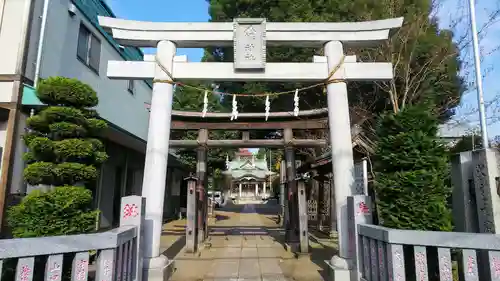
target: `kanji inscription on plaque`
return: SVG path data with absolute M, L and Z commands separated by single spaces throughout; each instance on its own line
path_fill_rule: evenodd
M 264 69 L 266 60 L 266 30 L 265 19 L 234 19 L 234 68 L 243 70 L 246 69 L 250 70 L 254 69 Z

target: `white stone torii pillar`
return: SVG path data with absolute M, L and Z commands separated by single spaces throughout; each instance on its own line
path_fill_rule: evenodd
M 337 70 L 330 78 L 338 81 L 327 86 L 334 184 L 339 244 L 338 256 L 332 258 L 331 263 L 335 269 L 335 279 L 348 280 L 352 269 L 355 255 L 351 256 L 349 236 L 347 229 L 347 196 L 355 194 L 354 171 L 346 81 L 366 81 L 389 80 L 393 78 L 392 63 L 357 63 L 354 56 L 348 56 L 341 65 L 344 55 L 343 44 L 370 45 L 388 39 L 390 30 L 402 27 L 402 18 L 366 22 L 346 23 L 266 23 L 265 19 L 237 19 L 232 23 L 164 23 L 142 22 L 103 17 L 99 17 L 99 24 L 108 31 L 112 32 L 113 36 L 121 45 L 141 47 L 158 47 L 157 52 L 159 63 L 166 67 L 176 80 L 313 82 L 324 81 L 333 69 Z M 149 262 L 145 264 L 146 278 L 156 280 L 159 267 L 166 267 L 167 259 L 159 256 L 159 240 L 161 233 L 161 215 L 167 163 L 173 86 L 169 84 L 155 83 L 152 98 L 145 171 L 143 187 L 143 195 L 146 199 L 146 221 L 144 237 L 145 255 Z M 158 61 L 109 61 L 107 76 L 112 79 L 134 80 L 152 79 L 171 79 L 158 66 Z M 315 59 L 312 63 L 265 63 L 267 43 L 277 46 L 282 45 L 300 47 L 325 47 L 326 60 Z M 195 48 L 211 46 L 226 46 L 235 44 L 235 63 L 189 63 L 182 59 L 174 59 L 175 45 L 180 48 Z
M 347 211 L 347 197 L 356 194 L 353 175 L 354 169 L 353 152 L 351 138 L 351 130 L 347 87 L 346 82 L 336 82 L 327 85 L 327 97 L 330 135 L 334 183 L 336 199 L 337 232 L 339 236 L 339 256 L 334 256 L 331 261 L 334 267 L 347 269 L 351 267 L 347 258 L 349 256 L 349 246 Z M 340 62 L 344 55 L 342 43 L 337 41 L 331 41 L 325 44 L 324 49 L 329 71 L 335 68 Z M 340 232 L 344 236 L 340 237 Z
M 144 237 L 143 250 L 144 260 L 145 280 L 162 280 L 166 269 L 171 263 L 166 256 L 160 254 L 160 240 L 162 232 L 164 201 L 164 197 L 166 182 L 169 148 L 170 129 L 173 93 L 173 84 L 162 82 L 160 83 L 156 82 L 153 86 L 146 153 L 142 192 L 142 196 L 146 198 L 146 209 L 144 227 Z M 161 60 L 164 68 L 171 73 L 173 68 L 173 62 L 176 51 L 176 47 L 174 43 L 169 41 L 160 41 L 157 47 L 159 60 Z M 154 80 L 171 80 L 169 76 L 158 64 L 155 68 Z

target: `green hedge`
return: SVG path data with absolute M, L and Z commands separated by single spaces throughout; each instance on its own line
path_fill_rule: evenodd
M 100 211 L 91 209 L 93 201 L 91 191 L 82 187 L 66 186 L 61 186 L 47 192 L 35 190 L 22 199 L 21 204 L 11 207 L 8 211 L 7 221 L 12 228 L 14 237 L 22 238 L 61 235 L 67 235 L 91 232 L 95 229 L 96 219 Z

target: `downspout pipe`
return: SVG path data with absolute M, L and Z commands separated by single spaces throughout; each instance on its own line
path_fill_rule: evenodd
M 42 54 L 44 42 L 46 26 L 47 23 L 48 9 L 50 2 L 50 0 L 44 0 L 44 5 L 43 7 L 41 27 L 40 31 L 40 35 L 37 49 L 37 53 L 35 69 L 34 82 L 34 87 L 36 88 L 38 84 L 40 77 L 41 64 L 42 58 Z
M 40 34 L 37 50 L 37 55 L 35 64 L 34 85 L 32 85 L 36 88 L 38 84 L 40 76 L 41 64 L 45 33 L 46 25 L 47 21 L 48 9 L 50 2 L 50 0 L 44 0 L 43 11 L 42 10 Z M 27 183 L 22 185 L 21 193 L 27 194 L 32 190 L 36 188 Z M 32 108 L 30 112 L 30 117 L 34 116 L 34 109 Z M 26 146 L 25 150 L 27 153 L 28 149 Z

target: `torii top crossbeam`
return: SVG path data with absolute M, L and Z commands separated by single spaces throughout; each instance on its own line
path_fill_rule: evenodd
M 327 42 L 336 41 L 348 46 L 360 46 L 373 45 L 387 39 L 391 30 L 402 26 L 402 18 L 364 22 L 342 23 L 267 23 L 265 19 L 235 19 L 233 23 L 172 23 L 144 22 L 104 17 L 99 17 L 100 25 L 112 33 L 113 37 L 122 45 L 142 47 L 156 47 L 160 41 L 171 41 L 178 47 L 234 46 L 234 63 L 188 63 L 187 61 L 175 60 L 172 67 L 172 78 L 179 80 L 195 80 L 202 79 L 216 81 L 294 81 L 315 82 L 323 80 L 329 76 L 328 68 L 326 59 L 318 58 L 312 62 L 294 63 L 266 63 L 266 47 L 279 45 L 309 47 L 319 47 Z M 393 76 L 391 63 L 364 63 L 356 62 L 355 57 L 351 57 L 344 62 L 331 78 L 349 81 L 391 80 Z M 110 61 L 108 65 L 108 77 L 114 79 L 150 79 L 154 77 L 156 62 L 152 61 L 136 62 Z M 244 72 L 240 70 L 259 70 L 251 72 Z
M 170 22 L 152 22 L 128 20 L 106 17 L 99 17 L 99 23 L 107 31 L 112 33 L 114 38 L 122 45 L 141 47 L 156 47 L 159 41 L 164 40 L 175 42 L 178 48 L 195 48 L 211 46 L 231 46 L 234 39 L 233 35 L 234 27 L 234 22 L 198 22 L 194 23 Z M 395 18 L 382 20 L 346 23 L 342 22 L 337 23 L 317 22 L 302 23 L 270 22 L 265 23 L 265 34 L 268 46 L 275 46 L 282 45 L 302 47 L 320 47 L 330 40 L 340 41 L 347 46 L 372 45 L 388 38 L 390 30 L 401 27 L 404 18 Z M 262 19 L 243 19 L 239 21 L 252 22 L 266 21 Z

